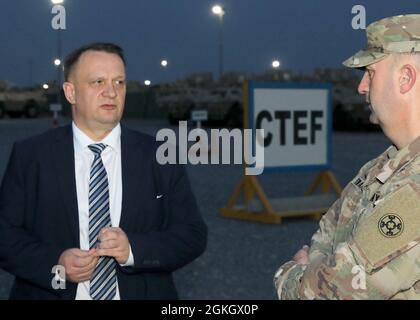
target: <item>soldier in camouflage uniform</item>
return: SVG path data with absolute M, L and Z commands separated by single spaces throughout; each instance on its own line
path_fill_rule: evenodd
M 372 24 L 367 28 L 368 48 L 359 52 L 344 62 L 345 66 L 364 69 L 365 73 L 359 86 L 359 92 L 365 96 L 372 113 L 370 117 L 371 122 L 379 124 L 393 145 L 377 158 L 364 165 L 358 174 L 346 187 L 341 196 L 321 219 L 319 229 L 312 238 L 310 248 L 306 246 L 297 252 L 292 261 L 286 263 L 277 271 L 274 281 L 280 299 L 420 299 L 420 90 L 420 14 L 385 18 Z

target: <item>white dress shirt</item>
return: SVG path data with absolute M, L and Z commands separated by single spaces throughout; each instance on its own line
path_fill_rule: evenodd
M 80 250 L 89 250 L 89 202 L 88 198 L 89 190 L 89 182 L 91 166 L 94 159 L 94 153 L 87 147 L 91 144 L 103 143 L 108 147 L 102 152 L 101 157 L 107 173 L 109 188 L 109 201 L 111 221 L 113 227 L 118 227 L 120 222 L 122 203 L 122 180 L 121 157 L 121 128 L 119 123 L 102 141 L 94 141 L 79 129 L 74 122 L 72 122 L 74 149 L 76 186 L 77 192 L 79 222 Z M 89 292 L 89 280 L 78 284 L 76 296 L 76 300 L 91 300 Z M 130 245 L 130 253 L 128 261 L 123 266 L 131 266 L 135 264 Z M 117 278 L 116 294 L 113 300 L 120 300 L 120 297 Z

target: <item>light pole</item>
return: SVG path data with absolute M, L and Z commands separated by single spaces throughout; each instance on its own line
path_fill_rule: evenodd
M 164 71 L 162 72 L 163 76 L 162 75 L 161 81 L 167 81 L 167 75 L 168 77 L 166 70 L 168 67 L 169 63 L 167 59 L 165 58 L 166 59 L 162 59 L 160 62 L 161 67 Z
M 275 70 L 274 75 L 273 73 L 274 80 L 278 81 L 279 80 L 279 76 L 278 72 L 276 72 L 280 67 L 281 66 L 281 62 L 280 61 L 276 59 L 277 60 L 273 60 L 271 64 L 273 69 Z
M 214 5 L 212 8 L 212 12 L 219 17 L 220 24 L 219 35 L 219 81 L 222 77 L 223 73 L 223 20 L 225 13 L 225 8 L 220 5 Z
M 58 112 L 62 110 L 61 101 L 61 90 L 60 86 L 61 82 L 61 74 L 62 66 L 61 68 L 62 63 L 61 58 L 62 60 L 62 49 L 61 30 L 57 28 L 57 56 L 55 60 L 54 61 L 54 65 L 56 66 L 57 70 L 57 85 L 56 83 L 57 89 L 57 103 L 55 107 L 54 107 L 52 111 L 54 112 L 53 121 L 53 125 L 54 127 L 58 127 Z M 54 5 L 63 4 L 65 0 L 51 0 L 52 5 Z
M 54 63 L 57 68 L 57 103 L 61 105 L 61 97 L 60 92 L 61 92 L 60 88 L 61 78 L 61 71 L 62 47 L 61 30 L 60 28 L 56 30 L 57 32 L 57 55 L 55 60 Z M 50 0 L 53 5 L 63 4 L 65 0 Z
M 53 126 L 54 128 L 58 127 L 58 112 L 62 111 L 61 100 L 61 91 L 60 87 L 61 77 L 61 67 L 62 61 L 58 58 L 57 57 L 54 61 L 54 65 L 56 66 L 57 70 L 57 82 L 56 86 L 57 90 L 57 102 L 55 105 L 51 105 L 51 110 L 53 113 Z

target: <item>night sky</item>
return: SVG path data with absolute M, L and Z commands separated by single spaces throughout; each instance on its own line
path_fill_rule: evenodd
M 225 71 L 262 72 L 269 68 L 273 59 L 280 59 L 283 68 L 310 73 L 316 67 L 340 67 L 341 62 L 365 44 L 365 30 L 354 30 L 351 26 L 352 15 L 351 8 L 358 4 L 365 6 L 367 23 L 392 15 L 420 12 L 420 1 L 414 0 L 385 1 L 373 0 L 356 1 L 340 0 L 295 0 L 291 1 L 271 0 L 223 0 L 219 1 L 197 0 L 155 0 L 151 1 L 135 0 L 66 0 L 64 4 L 67 11 L 67 29 L 62 33 L 64 55 L 80 45 L 95 41 L 110 41 L 121 45 L 125 50 L 128 63 L 128 75 L 130 80 L 151 79 L 154 83 L 173 80 L 195 72 L 210 71 L 217 75 L 218 67 L 218 42 L 219 20 L 211 12 L 212 5 L 218 3 L 224 5 L 226 12 L 224 20 Z M 57 50 L 57 32 L 51 28 L 51 0 L 0 0 L 0 79 L 10 81 L 19 85 L 30 85 L 53 80 L 56 74 L 53 63 Z M 168 58 L 169 66 L 165 69 L 159 65 L 162 58 Z

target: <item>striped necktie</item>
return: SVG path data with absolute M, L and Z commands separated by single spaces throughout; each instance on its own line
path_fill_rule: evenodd
M 108 146 L 102 144 L 93 144 L 88 146 L 90 150 L 94 153 L 94 159 L 91 168 L 89 186 L 89 245 L 90 249 L 95 248 L 98 243 L 98 234 L 104 228 L 112 226 L 110 217 L 108 180 L 107 173 L 103 164 L 101 156 L 102 151 Z M 112 257 L 101 256 L 91 277 L 90 284 L 90 295 L 93 300 L 112 300 L 116 293 L 116 260 Z

